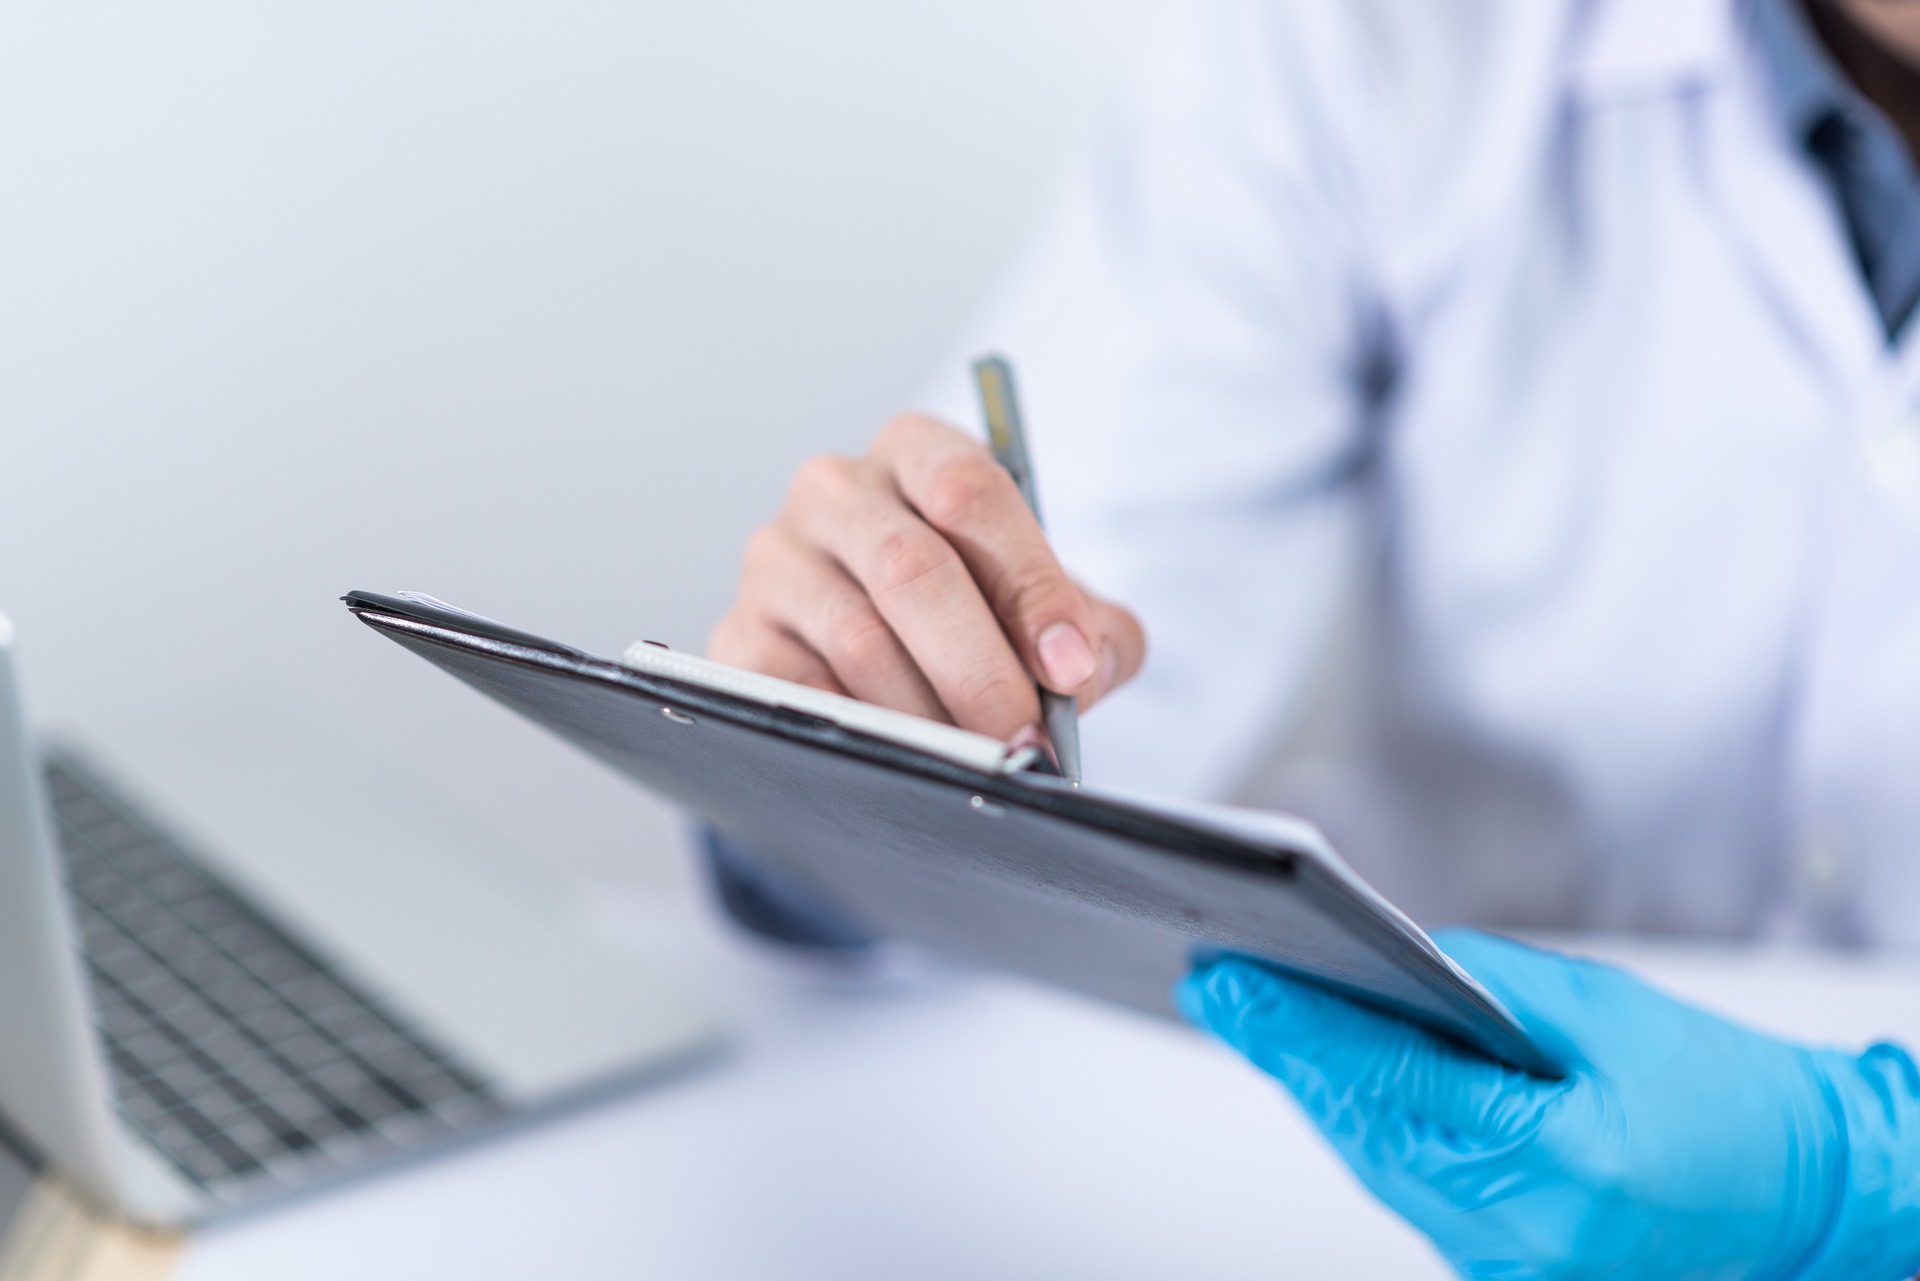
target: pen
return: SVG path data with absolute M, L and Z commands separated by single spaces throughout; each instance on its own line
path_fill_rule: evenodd
M 1038 524 L 1042 520 L 1010 364 L 995 354 L 975 360 L 973 370 L 994 457 L 1010 474 Z M 1075 697 L 1055 693 L 1038 685 L 1044 723 L 1062 774 L 1076 788 L 1081 781 L 1077 707 Z

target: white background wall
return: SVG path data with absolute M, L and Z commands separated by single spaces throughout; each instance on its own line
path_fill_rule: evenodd
M 644 885 L 671 875 L 672 821 L 634 790 L 351 621 L 335 599 L 345 588 L 416 588 L 607 654 L 641 634 L 696 649 L 730 596 L 737 549 L 807 453 L 856 447 L 926 379 L 1026 228 L 1111 70 L 1162 0 L 697 0 L 327 0 L 25 1 L 0 9 L 0 606 L 19 624 L 28 693 L 41 721 L 79 730 L 194 703 L 266 700 L 422 779 L 523 847 L 582 877 Z

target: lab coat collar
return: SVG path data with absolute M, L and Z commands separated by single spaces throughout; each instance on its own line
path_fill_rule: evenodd
M 1726 225 L 1787 326 L 1838 388 L 1858 388 L 1884 374 L 1889 362 L 1877 316 L 1861 283 L 1831 199 L 1806 157 L 1788 143 L 1754 46 L 1752 0 L 1587 0 L 1569 51 L 1568 82 L 1576 103 L 1592 106 L 1661 96 L 1690 97 L 1701 130 L 1703 178 L 1718 200 Z
M 1583 99 L 1634 97 L 1687 90 L 1722 80 L 1737 66 L 1739 53 L 1738 25 L 1746 19 L 1744 0 L 1588 0 L 1579 16 L 1581 27 L 1571 58 L 1571 82 Z

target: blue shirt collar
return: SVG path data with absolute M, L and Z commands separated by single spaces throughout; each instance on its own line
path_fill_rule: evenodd
M 1753 14 L 1754 32 L 1773 95 L 1773 106 L 1787 136 L 1797 145 L 1805 147 L 1822 124 L 1836 114 L 1860 123 L 1870 119 L 1891 129 L 1878 110 L 1858 93 L 1827 51 L 1796 0 L 1757 0 Z
M 1903 138 L 1884 114 L 1860 93 L 1833 60 L 1796 0 L 1754 0 L 1751 19 L 1754 41 L 1772 92 L 1773 107 L 1785 137 L 1820 164 L 1846 217 L 1856 256 L 1892 341 L 1904 327 L 1920 297 L 1920 182 Z

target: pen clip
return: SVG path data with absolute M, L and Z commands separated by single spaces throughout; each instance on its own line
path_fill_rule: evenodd
M 1039 506 L 1011 366 L 1002 356 L 990 354 L 975 360 L 973 370 L 991 447 L 996 458 L 1011 475 L 1036 520 L 1040 520 Z

